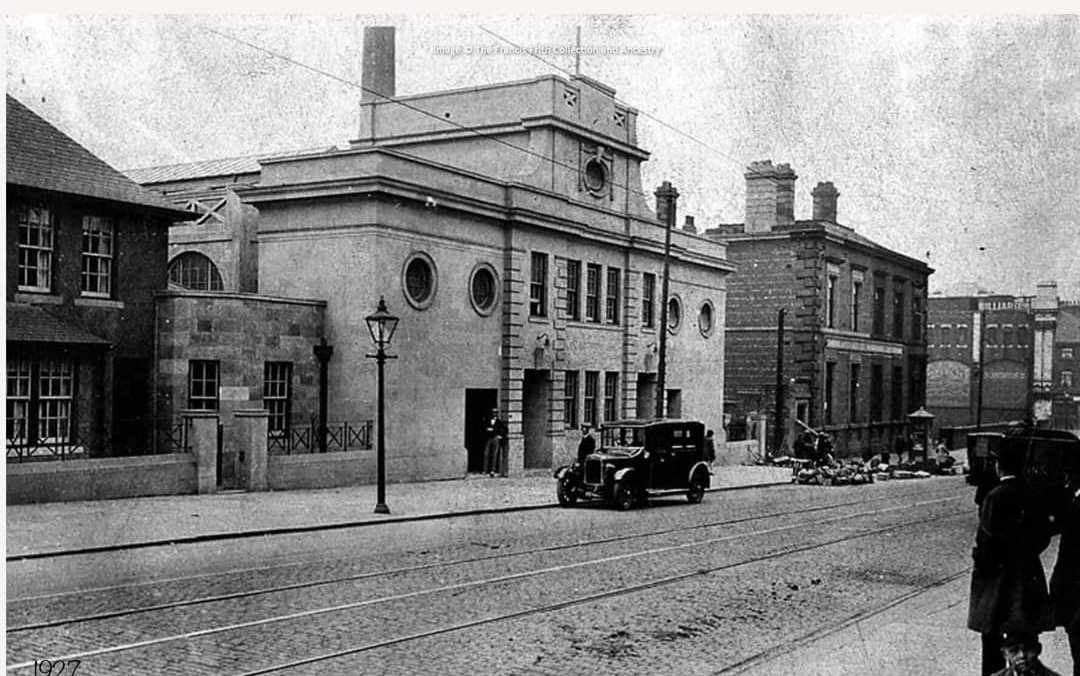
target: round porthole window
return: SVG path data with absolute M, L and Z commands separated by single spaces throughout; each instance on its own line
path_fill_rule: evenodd
M 472 274 L 470 282 L 470 299 L 475 311 L 484 316 L 490 315 L 496 304 L 498 295 L 498 282 L 494 269 L 485 263 L 476 267 Z
M 599 194 L 605 191 L 607 183 L 607 170 L 602 162 L 595 158 L 590 160 L 585 164 L 584 178 L 585 186 L 590 193 Z
M 406 299 L 409 303 L 418 309 L 426 309 L 434 299 L 437 283 L 436 271 L 433 261 L 428 255 L 419 252 L 413 254 L 407 259 L 403 271 L 403 288 Z
M 700 310 L 698 323 L 701 334 L 706 338 L 712 335 L 715 328 L 715 314 L 713 306 L 710 301 L 705 301 Z
M 681 326 L 682 316 L 682 309 L 680 299 L 676 296 L 671 296 L 668 301 L 667 319 L 668 329 L 671 333 L 677 332 Z

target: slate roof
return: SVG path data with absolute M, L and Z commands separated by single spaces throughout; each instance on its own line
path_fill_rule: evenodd
M 24 342 L 91 345 L 105 347 L 110 345 L 109 341 L 95 335 L 76 325 L 63 320 L 36 306 L 21 303 L 7 302 L 6 307 L 6 341 L 11 342 Z
M 141 187 L 32 111 L 9 94 L 6 106 L 6 156 L 8 184 L 96 198 L 168 211 L 173 216 L 191 216 L 150 191 Z
M 334 145 L 312 149 L 285 151 L 238 157 L 216 159 L 169 165 L 127 169 L 124 173 L 136 183 L 143 185 L 219 176 L 231 176 L 260 172 L 259 160 L 290 156 L 294 155 L 327 152 L 335 149 Z

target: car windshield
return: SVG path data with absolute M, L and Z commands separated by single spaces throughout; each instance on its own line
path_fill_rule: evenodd
M 643 447 L 645 444 L 645 430 L 640 427 L 611 427 L 602 429 L 601 445 L 606 450 L 618 450 L 621 448 L 628 448 Z

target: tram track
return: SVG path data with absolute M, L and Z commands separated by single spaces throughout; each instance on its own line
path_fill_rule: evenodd
M 618 589 L 575 598 L 510 613 L 473 620 L 426 631 L 396 637 L 343 650 L 243 672 L 237 676 L 261 676 L 346 657 L 360 653 L 495 623 L 549 613 L 578 605 L 596 602 L 682 582 L 696 577 L 788 556 L 901 529 L 966 514 L 966 512 L 958 512 L 945 516 L 938 516 L 910 521 L 880 529 L 803 546 L 794 547 L 741 561 L 652 580 L 638 584 L 625 586 Z M 938 585 L 934 584 L 921 589 L 917 593 L 905 596 L 902 601 Z M 876 612 L 883 612 L 897 604 L 892 602 Z M 845 627 L 838 626 L 833 631 L 838 631 Z
M 439 569 L 563 551 L 674 534 L 742 524 L 757 521 L 812 514 L 853 506 L 904 499 L 906 494 L 847 501 L 799 509 L 785 510 L 689 525 L 652 530 L 509 552 L 408 566 L 341 576 L 335 576 L 233 592 L 207 595 L 173 601 L 49 619 L 21 624 L 11 624 L 12 606 L 39 604 L 47 600 L 62 606 L 71 598 L 85 599 L 90 594 L 105 594 L 122 589 L 128 593 L 140 588 L 150 590 L 164 584 L 179 585 L 209 578 L 220 578 L 226 575 L 248 575 L 343 561 L 341 557 L 287 564 L 282 566 L 264 566 L 153 581 L 132 585 L 119 585 L 8 600 L 9 621 L 5 634 L 10 635 L 79 623 L 119 618 L 139 614 L 242 599 L 278 593 L 429 571 Z
M 438 594 L 451 594 L 519 581 L 534 577 L 566 572 L 589 566 L 604 566 L 634 558 L 668 553 L 691 548 L 717 545 L 735 540 L 770 535 L 806 528 L 807 522 L 790 524 L 636 551 L 453 584 L 425 588 L 404 594 L 366 599 L 361 601 L 226 625 L 119 645 L 104 646 L 56 658 L 62 660 L 81 660 L 128 651 L 153 648 L 177 641 L 189 641 L 237 630 L 263 627 L 271 624 L 304 620 L 320 615 L 353 611 L 406 600 L 415 600 Z M 786 547 L 765 554 L 649 580 L 644 582 L 511 612 L 493 615 L 373 642 L 344 651 L 339 651 L 247 673 L 253 674 L 268 673 L 447 633 L 494 622 L 510 620 L 642 591 L 687 580 L 696 576 L 709 574 L 863 538 L 892 532 L 907 527 L 969 514 L 970 510 L 964 509 L 919 519 L 811 543 Z M 871 517 L 921 506 L 951 502 L 965 496 L 953 496 L 928 500 L 814 520 L 815 525 L 826 525 L 863 517 Z M 674 530 L 695 530 L 738 522 L 790 516 L 790 511 L 707 524 L 698 524 L 688 529 L 661 529 L 661 534 Z M 595 542 L 607 543 L 649 537 L 652 533 L 602 539 Z M 862 500 L 842 505 L 828 505 L 812 510 L 798 510 L 803 513 L 870 502 Z M 9 672 L 32 666 L 31 662 L 20 662 L 7 667 Z M 551 551 L 585 545 L 573 543 L 534 551 Z M 481 558 L 489 560 L 523 555 L 524 551 Z M 454 565 L 461 562 L 441 562 L 432 566 Z M 31 631 L 30 627 L 15 628 L 19 632 Z

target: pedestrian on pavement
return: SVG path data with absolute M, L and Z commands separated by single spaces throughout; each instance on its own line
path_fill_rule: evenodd
M 499 417 L 497 408 L 493 408 L 487 420 L 485 429 L 486 439 L 484 454 L 484 470 L 490 478 L 501 470 L 502 442 L 506 435 L 506 423 Z
M 1068 487 L 1069 503 L 1063 510 L 1058 555 L 1050 581 L 1050 593 L 1055 625 L 1064 627 L 1068 637 L 1073 664 L 1073 676 L 1080 676 L 1080 481 L 1071 481 Z
M 710 429 L 705 434 L 704 445 L 703 449 L 705 461 L 709 463 L 710 467 L 715 461 L 716 457 L 716 451 L 714 435 L 714 431 Z
M 581 439 L 578 445 L 577 452 L 578 463 L 583 466 L 587 456 L 595 451 L 596 445 L 596 441 L 591 432 L 591 427 L 588 425 L 583 425 L 581 429 L 582 435 Z
M 1007 667 L 1003 651 L 1006 647 L 1015 654 L 1020 651 L 1038 661 L 1038 634 L 1053 628 L 1045 575 L 1039 555 L 1048 546 L 1051 534 L 1050 521 L 1037 497 L 1020 477 L 1024 467 L 1024 452 L 1022 448 L 1002 448 L 996 455 L 996 471 L 1000 478 L 999 483 L 987 493 L 979 509 L 979 521 L 973 552 L 974 566 L 972 574 L 968 627 L 982 634 L 982 675 L 990 676 Z

